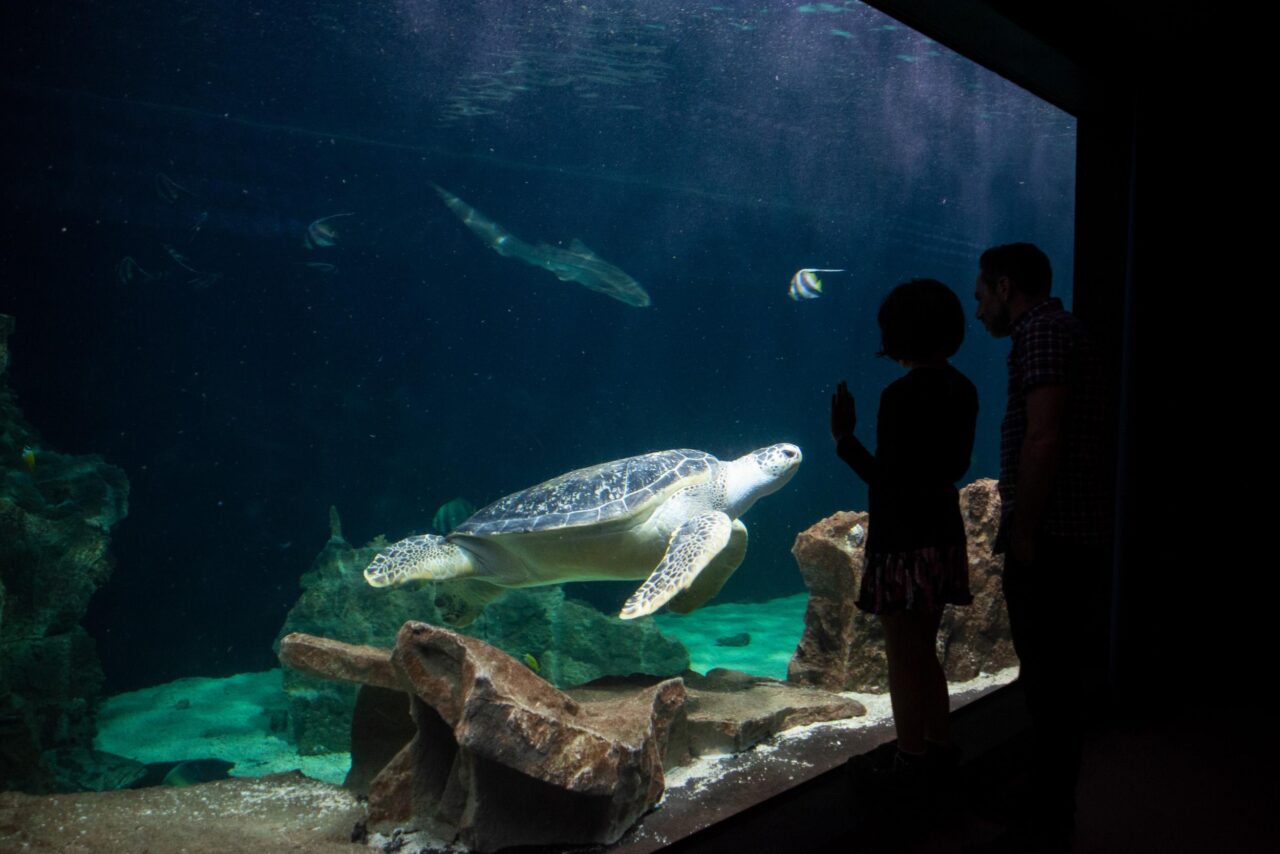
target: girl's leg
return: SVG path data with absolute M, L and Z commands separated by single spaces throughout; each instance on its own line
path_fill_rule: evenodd
M 941 617 L 941 610 L 907 611 L 880 617 L 885 633 L 891 700 L 900 751 L 910 754 L 924 754 L 927 740 L 942 743 L 948 740 L 948 700 L 945 676 L 936 655 L 936 639 Z

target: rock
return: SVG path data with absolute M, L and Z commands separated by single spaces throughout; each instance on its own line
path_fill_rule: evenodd
M 693 756 L 743 752 L 788 729 L 813 723 L 859 717 L 866 714 L 865 706 L 855 700 L 812 688 L 799 686 L 734 670 L 715 668 L 703 676 L 690 671 L 683 675 L 687 697 L 682 714 L 673 726 L 664 767 L 668 769 L 687 763 Z M 570 696 L 582 703 L 598 702 L 634 693 L 654 680 L 634 679 L 610 679 L 566 690 Z
M 439 621 L 432 584 L 397 592 L 397 596 L 371 587 L 363 580 L 362 570 L 386 541 L 378 539 L 361 548 L 353 547 L 344 539 L 336 510 L 330 509 L 330 538 L 315 560 L 312 569 L 300 579 L 303 592 L 287 616 L 281 631 L 280 652 L 284 657 L 283 637 L 292 633 L 306 633 L 357 645 L 373 645 L 389 650 L 400 625 L 413 618 Z M 292 661 L 284 673 L 284 687 L 289 699 L 290 737 L 302 755 L 349 750 L 351 718 L 356 702 L 357 686 L 343 676 L 334 676 L 342 681 L 328 681 L 327 674 L 316 676 Z
M 668 737 L 686 698 L 681 680 L 615 680 L 620 687 L 610 691 L 587 688 L 582 700 L 558 690 L 520 662 L 482 641 L 413 621 L 403 626 L 394 652 L 293 633 L 281 641 L 281 660 L 313 677 L 364 681 L 353 727 L 352 768 L 346 784 L 355 791 L 369 790 L 370 827 L 384 829 L 411 821 L 425 826 L 430 832 L 483 850 L 517 844 L 592 843 L 614 841 L 661 796 L 663 759 L 668 753 Z M 410 694 L 391 690 L 390 684 L 406 687 Z M 387 660 L 394 662 L 395 674 L 388 673 Z
M 47 447 L 34 427 L 25 420 L 2 376 L 10 354 L 7 338 L 13 327 L 12 318 L 0 316 L 0 697 L 8 697 L 24 711 L 4 728 L 5 754 L 54 756 L 53 751 L 91 750 L 94 732 L 93 714 L 104 679 L 93 642 L 79 626 L 93 594 L 111 575 L 110 529 L 128 513 L 128 483 L 123 471 L 95 456 L 70 456 Z M 16 788 L 34 792 L 57 789 L 55 770 L 37 763 L 19 767 L 0 762 L 0 788 Z M 32 448 L 31 464 L 23 455 Z
M 810 594 L 802 639 L 788 667 L 788 681 L 832 691 L 887 691 L 887 676 L 882 632 L 878 620 L 855 607 L 864 559 L 855 527 L 869 528 L 868 513 L 840 511 L 798 535 L 792 550 Z M 972 606 L 946 608 L 938 638 L 939 653 L 949 681 L 963 681 L 1016 664 L 999 580 L 1003 561 L 990 553 L 999 518 L 999 500 L 995 480 L 979 480 L 961 489 L 960 502 L 967 532 Z
M 826 692 L 717 667 L 703 676 L 688 673 L 685 678 L 688 701 L 685 708 L 689 739 L 689 751 L 693 755 L 742 752 L 785 730 L 814 723 L 863 716 L 867 710 L 857 701 Z
M 49 751 L 44 758 L 44 764 L 54 771 L 57 791 L 68 792 L 95 791 L 112 791 L 131 787 L 144 778 L 147 771 L 146 765 L 131 759 L 106 752 L 78 747 L 71 747 Z
M 6 370 L 9 362 L 9 356 L 8 339 L 14 330 L 15 326 L 15 318 L 9 315 L 0 314 L 0 377 L 2 377 Z
M 386 768 L 415 735 L 416 728 L 412 719 L 410 697 L 404 690 L 394 690 L 366 684 L 359 691 L 352 722 L 351 767 L 344 781 L 344 788 L 362 794 L 368 794 L 372 780 Z
M 82 619 L 92 595 L 109 577 L 113 566 L 109 553 L 109 530 L 127 514 L 128 483 L 122 470 L 95 456 L 72 457 L 41 447 L 35 473 L 29 473 L 20 463 L 21 446 L 16 441 L 9 447 L 0 447 L 0 459 L 4 459 L 4 479 L 0 486 L 0 576 L 6 589 L 6 614 L 0 641 L 11 641 L 20 637 L 49 637 L 67 632 Z M 0 434 L 17 411 L 4 412 L 7 401 L 0 397 Z M 34 433 L 20 431 L 29 444 L 40 444 Z
M 560 688 L 581 684 L 609 675 L 648 674 L 658 676 L 680 675 L 689 665 L 689 656 L 682 644 L 661 634 L 652 619 L 623 621 L 566 598 L 560 586 L 510 591 L 487 607 L 482 615 L 460 632 L 484 640 L 520 660 L 532 654 L 543 677 Z M 362 571 L 385 542 L 381 537 L 362 547 L 353 547 L 343 537 L 336 511 L 330 511 L 330 539 L 302 581 L 303 593 L 286 618 L 280 637 L 295 632 L 332 638 L 346 643 L 391 647 L 401 625 L 410 620 L 443 625 L 439 603 L 466 581 L 408 586 L 391 590 L 374 589 L 364 582 Z M 309 676 L 300 670 L 286 670 L 285 689 L 290 699 L 291 736 L 302 754 L 348 749 L 355 687 Z
M 664 785 L 662 761 L 669 729 L 686 696 L 682 682 L 675 678 L 620 699 L 582 704 L 546 682 L 521 663 L 484 642 L 418 621 L 401 628 L 393 657 L 398 670 L 413 687 L 414 740 L 390 765 L 385 776 L 400 779 L 398 787 L 379 774 L 370 791 L 370 812 L 389 816 L 404 809 L 405 768 L 412 768 L 412 814 L 415 819 L 478 850 L 493 850 L 511 845 L 612 843 L 661 797 Z
M 1017 665 L 1018 659 L 1013 647 L 1001 581 L 1003 570 L 1003 556 L 991 553 L 999 526 L 1000 502 L 996 480 L 984 479 L 973 482 L 961 490 L 961 509 L 967 532 L 972 603 L 968 606 L 948 609 L 945 613 L 940 634 L 940 652 L 948 680 L 958 682 Z
M 810 595 L 805 614 L 805 628 L 800 642 L 788 666 L 788 681 L 832 691 L 853 690 L 885 691 L 882 633 L 876 620 L 861 613 L 855 606 L 864 558 L 861 550 L 852 544 L 848 534 L 857 524 L 866 527 L 869 515 L 864 512 L 838 512 L 797 535 L 792 551 Z
M 373 776 L 368 785 L 369 825 L 386 828 L 414 821 L 415 791 L 414 774 L 417 763 L 429 758 L 428 744 L 443 746 L 447 744 L 448 731 L 440 723 L 440 730 L 434 738 L 423 738 L 421 748 L 416 748 L 411 742 L 417 732 L 418 720 L 410 716 L 414 729 L 409 741 Z M 446 752 L 440 757 L 440 773 L 448 773 L 454 754 Z M 435 774 L 426 778 L 423 788 L 433 792 L 440 784 Z M 450 838 L 457 832 L 453 826 L 445 825 Z M 357 766 L 353 755 L 353 772 Z M 428 827 L 436 829 L 433 821 Z M 366 776 L 362 770 L 360 777 Z
M 745 751 L 780 732 L 797 726 L 864 715 L 866 708 L 852 699 L 737 671 L 717 669 L 704 676 L 687 672 L 683 682 L 647 676 L 611 677 L 564 691 L 557 690 L 522 663 L 481 641 L 423 623 L 406 623 L 393 652 L 292 634 L 281 643 L 281 661 L 321 677 L 364 681 L 353 729 L 352 764 L 347 787 L 369 795 L 370 830 L 414 823 L 434 835 L 486 850 L 510 845 L 609 843 L 662 795 L 662 772 L 701 754 Z M 406 686 L 412 693 L 411 703 L 390 685 Z M 387 674 L 387 659 L 394 663 L 395 675 Z
M 364 645 L 359 646 L 301 633 L 291 633 L 279 642 L 279 658 L 287 667 L 321 679 L 400 690 L 407 688 L 393 667 L 389 649 Z
M 9 693 L 0 695 L 0 790 L 16 789 L 28 792 L 47 792 L 55 790 L 53 770 L 45 765 L 41 758 L 39 728 L 29 704 L 16 694 Z
M 33 715 L 37 742 L 45 751 L 61 747 L 91 747 L 94 733 L 93 715 L 104 679 L 93 641 L 81 627 L 77 625 L 64 633 L 8 642 L 0 646 L 0 696 L 9 693 L 23 698 Z

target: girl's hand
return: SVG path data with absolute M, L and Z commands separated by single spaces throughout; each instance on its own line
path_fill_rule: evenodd
M 831 399 L 831 409 L 830 426 L 832 437 L 837 441 L 853 433 L 857 421 L 855 400 L 848 390 L 845 381 L 840 381 Z

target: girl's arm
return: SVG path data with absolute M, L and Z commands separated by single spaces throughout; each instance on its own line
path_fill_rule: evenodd
M 881 471 L 876 459 L 854 435 L 857 420 L 855 400 L 848 390 L 845 382 L 841 381 L 832 397 L 831 406 L 831 433 L 836 442 L 837 455 L 853 468 L 856 474 L 870 486 L 879 479 Z

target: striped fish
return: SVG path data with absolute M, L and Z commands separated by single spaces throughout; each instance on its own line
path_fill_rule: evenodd
M 822 282 L 816 274 L 822 272 L 844 272 L 844 269 L 816 268 L 803 268 L 796 272 L 791 279 L 789 290 L 789 297 L 796 301 L 819 298 L 822 294 Z

